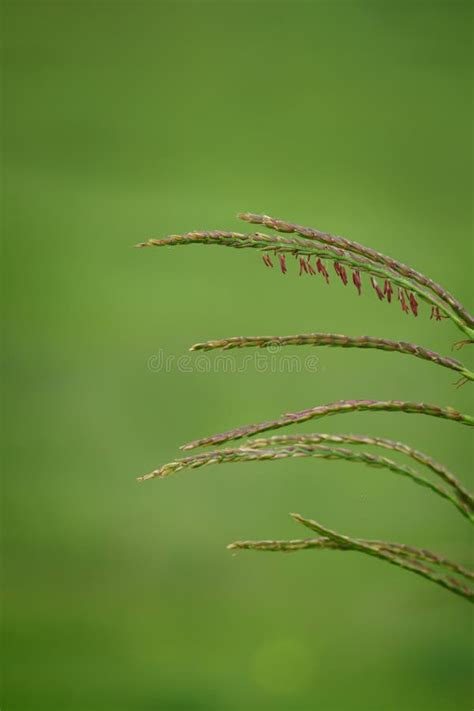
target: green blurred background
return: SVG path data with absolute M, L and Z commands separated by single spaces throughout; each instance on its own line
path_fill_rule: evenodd
M 472 410 L 469 388 L 453 389 L 454 374 L 418 360 L 377 352 L 287 349 L 284 355 L 318 354 L 318 372 L 260 372 L 251 364 L 240 373 L 159 371 L 148 366 L 155 355 L 181 356 L 193 342 L 221 336 L 326 331 L 409 339 L 447 354 L 459 335 L 450 324 L 430 322 L 426 306 L 417 320 L 378 301 L 369 286 L 360 300 L 352 288 L 265 269 L 257 253 L 196 247 L 179 250 L 132 250 L 131 245 L 145 238 L 194 229 L 238 229 L 238 210 L 264 212 L 349 236 L 393 255 L 437 279 L 469 305 L 472 227 L 471 98 L 472 19 L 469 2 L 447 2 L 20 2 L 3 2 L 3 118 L 5 346 L 4 350 L 3 617 L 3 711 L 368 711 L 447 711 L 472 708 L 470 610 L 465 601 L 408 573 L 360 555 L 310 552 L 286 556 L 227 552 L 224 546 L 236 538 L 298 537 L 304 534 L 287 514 L 296 510 L 344 533 L 420 544 L 468 563 L 471 542 L 465 521 L 446 502 L 388 472 L 330 462 L 301 461 L 212 467 L 138 485 L 135 477 L 173 458 L 183 442 L 212 432 L 342 398 L 415 399 Z M 467 429 L 431 418 L 361 413 L 302 426 L 300 430 L 369 433 L 401 439 L 438 458 L 469 482 L 472 452 Z

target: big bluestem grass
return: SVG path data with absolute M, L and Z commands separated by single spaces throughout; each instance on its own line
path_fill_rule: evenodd
M 345 238 L 263 215 L 244 213 L 239 216 L 247 222 L 269 228 L 272 234 L 217 231 L 185 233 L 139 243 L 138 247 L 158 247 L 200 244 L 259 250 L 266 268 L 278 267 L 284 276 L 289 270 L 288 256 L 296 260 L 300 276 L 318 276 L 328 285 L 331 277 L 325 263 L 332 263 L 335 275 L 345 286 L 351 282 L 360 296 L 363 288 L 362 274 L 368 276 L 370 287 L 379 299 L 389 303 L 396 298 L 405 314 L 419 315 L 420 301 L 431 306 L 430 318 L 436 321 L 448 319 L 467 337 L 457 343 L 458 347 L 474 342 L 474 320 L 463 305 L 443 287 L 417 270 L 379 252 Z M 212 464 L 267 461 L 302 458 L 345 461 L 392 471 L 430 489 L 451 503 L 467 520 L 474 521 L 474 497 L 453 473 L 434 459 L 406 444 L 389 439 L 364 435 L 315 433 L 278 435 L 250 440 L 243 446 L 205 451 L 175 460 L 141 477 L 139 481 L 164 477 L 186 468 L 194 469 Z M 351 550 L 368 554 L 412 572 L 472 601 L 474 591 L 459 580 L 459 576 L 472 580 L 474 573 L 440 555 L 403 544 L 355 538 L 340 534 L 298 514 L 292 514 L 295 520 L 319 534 L 318 538 L 289 540 L 235 541 L 229 548 L 287 552 L 312 549 Z M 185 451 L 204 446 L 214 446 L 306 421 L 339 414 L 366 411 L 421 414 L 453 421 L 470 427 L 474 426 L 474 418 L 453 408 L 418 402 L 391 400 L 344 400 L 334 403 L 315 406 L 270 420 L 247 425 L 192 441 L 182 446 Z M 370 336 L 351 337 L 343 334 L 312 333 L 292 336 L 234 337 L 202 342 L 190 347 L 193 351 L 275 345 L 321 346 L 372 349 L 410 355 L 456 372 L 460 378 L 459 385 L 474 380 L 474 373 L 460 361 L 412 343 Z M 430 470 L 442 483 L 427 478 L 411 467 L 387 457 L 334 445 L 373 446 L 404 454 Z

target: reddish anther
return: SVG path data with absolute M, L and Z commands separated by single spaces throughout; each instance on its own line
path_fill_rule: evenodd
M 408 305 L 407 305 L 405 297 L 404 292 L 401 288 L 398 288 L 398 300 L 400 301 L 402 310 L 406 313 L 409 313 Z
M 336 272 L 336 273 L 341 279 L 344 285 L 348 284 L 347 283 L 347 274 L 345 269 L 338 261 L 334 262 L 334 268 Z
M 352 273 L 352 279 L 355 286 L 358 292 L 359 296 L 361 295 L 361 287 L 362 283 L 361 281 L 360 272 L 357 270 Z
M 319 257 L 316 264 L 318 273 L 321 273 L 325 279 L 326 283 L 329 283 L 329 275 L 326 269 L 326 268 L 320 258 Z
M 384 300 L 384 294 L 382 290 L 374 277 L 371 277 L 371 283 L 378 296 L 379 300 Z
M 438 321 L 442 320 L 442 316 L 440 312 L 438 307 L 432 306 L 431 309 L 430 320 L 434 318 L 437 322 Z
M 409 301 L 411 310 L 415 317 L 418 315 L 418 303 L 413 293 L 409 292 Z
M 299 260 L 300 268 L 299 272 L 299 276 L 300 276 L 304 273 L 308 273 L 308 265 L 306 260 L 302 257 L 300 257 Z
M 311 275 L 315 275 L 316 273 L 310 262 L 311 256 L 312 255 L 308 255 L 307 258 L 307 263 L 308 273 Z
M 391 283 L 387 278 L 384 283 L 384 294 L 387 298 L 388 303 L 392 303 L 391 302 L 393 291 L 391 284 Z

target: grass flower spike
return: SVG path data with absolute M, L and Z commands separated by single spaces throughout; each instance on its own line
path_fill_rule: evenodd
M 428 489 L 448 502 L 470 523 L 474 523 L 474 497 L 463 483 L 447 467 L 411 446 L 393 439 L 362 434 L 297 433 L 256 436 L 292 425 L 336 415 L 366 412 L 393 412 L 434 417 L 470 427 L 474 427 L 474 417 L 451 406 L 400 400 L 347 399 L 324 405 L 318 404 L 268 420 L 242 426 L 194 440 L 182 446 L 183 451 L 213 446 L 172 461 L 138 478 L 142 482 L 156 478 L 161 479 L 185 469 L 195 469 L 214 464 L 291 460 L 306 458 L 316 459 L 315 472 L 327 461 L 342 461 L 392 472 Z M 403 314 L 418 318 L 425 303 L 430 307 L 429 317 L 433 322 L 449 321 L 463 333 L 463 338 L 454 345 L 458 349 L 474 341 L 474 319 L 462 303 L 442 286 L 417 270 L 376 250 L 346 238 L 264 215 L 243 212 L 239 217 L 247 223 L 270 230 L 270 234 L 260 232 L 198 231 L 142 242 L 137 247 L 167 247 L 197 244 L 256 250 L 260 252 L 264 266 L 289 278 L 293 258 L 298 275 L 328 285 L 335 279 L 361 296 L 367 291 L 388 304 L 398 303 Z M 229 549 L 281 552 L 334 550 L 364 553 L 412 573 L 472 602 L 474 598 L 474 572 L 440 554 L 400 543 L 350 537 L 297 514 L 292 514 L 295 521 L 316 533 L 317 537 L 286 540 L 235 541 L 229 545 Z M 225 350 L 269 346 L 292 346 L 358 348 L 407 355 L 454 372 L 458 377 L 458 386 L 474 380 L 474 372 L 459 360 L 414 343 L 373 336 L 351 336 L 333 333 L 311 333 L 286 336 L 242 336 L 203 341 L 192 346 L 191 351 Z M 412 463 L 399 462 L 380 453 L 380 449 L 406 456 Z M 243 438 L 247 441 L 241 446 L 219 447 Z M 361 446 L 377 448 L 377 453 L 359 450 Z

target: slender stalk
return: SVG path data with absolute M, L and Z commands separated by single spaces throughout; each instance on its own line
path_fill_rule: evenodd
M 474 329 L 470 327 L 439 298 L 424 289 L 417 283 L 393 271 L 387 266 L 374 262 L 367 258 L 339 248 L 318 243 L 313 240 L 295 236 L 286 236 L 278 234 L 246 233 L 218 231 L 207 232 L 192 232 L 181 235 L 172 235 L 162 239 L 151 239 L 135 246 L 140 247 L 160 247 L 186 245 L 195 243 L 206 244 L 212 244 L 240 249 L 248 248 L 279 253 L 291 253 L 299 255 L 312 255 L 335 261 L 349 266 L 359 271 L 364 272 L 387 279 L 401 288 L 415 293 L 424 301 L 437 308 L 453 321 L 470 339 L 474 341 Z
M 263 461 L 293 458 L 305 458 L 310 457 L 331 460 L 342 460 L 354 463 L 362 463 L 374 468 L 384 468 L 407 477 L 419 484 L 430 489 L 442 497 L 448 500 L 467 518 L 472 519 L 464 504 L 457 499 L 451 492 L 423 477 L 411 468 L 387 458 L 364 452 L 358 452 L 345 448 L 298 444 L 270 449 L 231 448 L 196 454 L 191 456 L 173 461 L 139 478 L 139 482 L 154 478 L 163 478 L 171 474 L 186 468 L 197 468 L 211 464 L 234 463 L 249 461 Z
M 357 445 L 376 446 L 392 451 L 396 451 L 404 454 L 427 467 L 453 488 L 460 501 L 464 504 L 468 512 L 472 514 L 474 510 L 474 497 L 462 484 L 456 476 L 443 465 L 427 455 L 401 442 L 379 437 L 372 437 L 364 435 L 316 433 L 312 434 L 299 434 L 275 435 L 271 437 L 249 440 L 246 446 L 254 448 L 271 448 L 275 446 L 298 444 L 318 444 L 322 442 L 328 442 L 338 444 L 344 443 Z
M 352 337 L 340 334 L 312 333 L 287 336 L 269 336 L 235 337 L 213 340 L 195 344 L 190 347 L 190 351 L 222 349 L 227 350 L 235 348 L 277 346 L 296 346 L 303 345 L 354 348 L 375 349 L 411 355 L 424 360 L 458 372 L 470 380 L 474 380 L 474 373 L 469 370 L 458 360 L 443 356 L 435 352 L 412 343 L 401 341 L 396 341 L 368 336 Z
M 442 574 L 437 571 L 427 567 L 419 561 L 411 561 L 379 547 L 374 547 L 359 539 L 355 539 L 326 528 L 317 522 L 303 517 L 300 514 L 294 513 L 290 515 L 299 523 L 323 536 L 331 539 L 343 546 L 366 553 L 384 560 L 390 563 L 411 571 L 428 579 L 432 582 L 436 583 L 465 598 L 474 601 L 474 592 L 460 583 L 457 579 Z
M 457 299 L 440 285 L 421 273 L 406 265 L 369 247 L 360 244 L 346 238 L 270 217 L 251 213 L 242 213 L 237 216 L 248 223 L 259 224 L 271 229 L 286 233 L 295 233 L 307 238 L 313 239 L 364 256 L 375 262 L 386 265 L 396 272 L 411 279 L 422 286 L 431 290 L 444 302 L 453 309 L 468 327 L 474 328 L 474 319 Z
M 259 433 L 312 419 L 317 419 L 328 416 L 359 411 L 403 412 L 409 414 L 421 414 L 455 421 L 470 427 L 474 426 L 474 417 L 461 413 L 450 407 L 443 408 L 430 404 L 405 401 L 342 400 L 338 402 L 306 409 L 298 412 L 285 414 L 276 419 L 248 425 L 237 428 L 218 434 L 198 439 L 183 445 L 180 449 L 187 450 L 201 446 L 214 445 Z
M 235 541 L 226 547 L 231 550 L 253 550 L 273 552 L 296 552 L 301 550 L 320 549 L 339 550 L 343 551 L 352 550 L 349 546 L 339 543 L 332 539 L 324 537 L 311 538 L 284 540 L 249 540 Z M 376 540 L 356 539 L 368 546 L 404 557 L 422 561 L 447 569 L 469 579 L 474 579 L 474 572 L 444 557 L 427 550 L 415 548 L 407 545 Z

